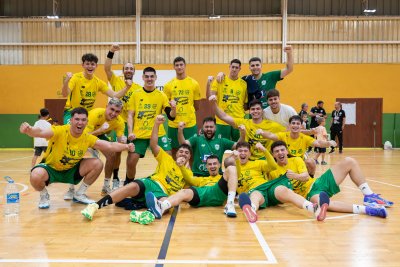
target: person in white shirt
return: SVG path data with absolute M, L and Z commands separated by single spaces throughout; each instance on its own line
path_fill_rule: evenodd
M 44 138 L 39 138 L 35 137 L 34 140 L 34 155 L 32 159 L 32 168 L 35 166 L 38 158 L 42 153 L 46 151 L 48 145 L 48 141 Z M 40 111 L 39 120 L 35 122 L 34 127 L 36 127 L 42 129 L 46 129 L 51 128 L 51 124 L 48 121 L 50 115 L 48 109 L 44 108 L 43 107 Z
M 289 118 L 297 114 L 294 108 L 288 105 L 282 104 L 280 102 L 280 94 L 278 90 L 274 89 L 273 89 L 269 91 L 268 91 L 267 95 L 268 107 L 264 109 L 264 118 L 278 123 L 287 128 L 288 128 L 289 124 Z

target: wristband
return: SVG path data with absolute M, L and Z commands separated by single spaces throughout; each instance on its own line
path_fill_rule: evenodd
M 107 55 L 107 58 L 112 59 L 113 59 L 114 53 L 115 52 L 109 51 Z

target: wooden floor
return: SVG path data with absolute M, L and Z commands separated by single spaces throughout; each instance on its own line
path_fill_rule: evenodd
M 360 162 L 369 183 L 374 191 L 395 202 L 395 207 L 389 209 L 389 217 L 385 219 L 353 214 L 329 213 L 326 222 L 316 222 L 306 211 L 297 209 L 290 204 L 259 211 L 259 221 L 255 224 L 249 224 L 238 207 L 238 218 L 232 219 L 225 217 L 221 208 L 191 208 L 187 204 L 181 205 L 177 213 L 171 212 L 149 226 L 144 226 L 129 222 L 129 212 L 113 206 L 100 210 L 91 223 L 82 217 L 79 211 L 85 206 L 62 200 L 62 196 L 66 190 L 66 185 L 56 184 L 50 186 L 51 206 L 47 211 L 37 209 L 38 195 L 29 184 L 29 169 L 32 151 L 14 151 L 0 150 L 0 176 L 9 175 L 17 182 L 22 193 L 21 210 L 18 220 L 8 221 L 2 215 L 0 223 L 0 266 L 262 266 L 270 264 L 284 266 L 400 266 L 400 215 L 397 207 L 400 203 L 399 187 L 400 151 L 364 150 L 346 150 L 343 155 L 335 154 L 328 157 L 327 161 L 331 164 L 346 156 L 353 156 Z M 362 193 L 349 181 L 345 181 L 341 187 L 342 192 L 334 198 L 353 203 L 362 203 Z M 152 173 L 156 161 L 149 155 L 139 162 L 138 178 Z M 95 200 L 99 199 L 104 175 L 102 174 L 97 182 L 89 188 L 88 195 Z M 318 175 L 330 167 L 318 165 Z M 125 176 L 125 167 L 121 166 L 120 176 Z M 1 180 L 0 190 L 4 191 L 5 182 Z M 173 232 L 168 244 L 168 233 Z M 4 204 L 4 195 L 1 199 L 2 209 Z

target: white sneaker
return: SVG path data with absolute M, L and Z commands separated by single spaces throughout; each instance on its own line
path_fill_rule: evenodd
M 85 195 L 87 194 L 79 194 L 75 193 L 73 197 L 73 201 L 77 203 L 86 204 L 90 204 L 95 202 L 94 200 L 90 199 Z
M 50 205 L 50 200 L 49 195 L 47 192 L 46 194 L 40 195 L 39 205 L 38 203 L 39 210 L 40 209 L 48 209 Z
M 103 186 L 101 191 L 101 195 L 104 196 L 110 194 L 112 190 L 111 190 L 110 186 Z
M 73 188 L 69 188 L 65 195 L 64 196 L 64 200 L 72 200 L 74 196 L 75 192 L 75 189 Z
M 237 217 L 237 215 L 234 205 L 234 203 L 228 203 L 225 205 L 224 212 L 227 216 L 228 217 Z
M 112 184 L 112 191 L 113 191 L 119 188 L 120 186 L 120 180 L 116 179 L 113 179 Z

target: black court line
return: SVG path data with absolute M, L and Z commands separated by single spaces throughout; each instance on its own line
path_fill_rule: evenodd
M 179 207 L 180 206 L 176 206 L 175 205 L 174 210 L 170 218 L 169 222 L 164 238 L 158 257 L 158 260 L 165 260 L 167 252 L 172 234 L 172 233 L 176 219 Z M 162 267 L 165 265 L 163 264 L 159 263 L 154 266 L 156 267 Z

